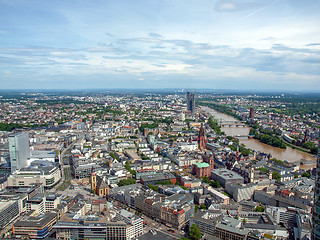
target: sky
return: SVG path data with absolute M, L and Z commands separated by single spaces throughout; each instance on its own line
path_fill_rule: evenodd
M 315 0 L 156 0 L 24 0 L 0 0 L 0 89 L 78 89 L 147 88 L 216 89 L 247 90 L 320 90 L 320 1 Z

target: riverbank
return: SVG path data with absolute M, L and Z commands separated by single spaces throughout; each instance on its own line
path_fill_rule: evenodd
M 303 152 L 307 154 L 310 154 L 310 156 L 314 156 L 315 155 L 310 152 L 310 150 L 299 147 L 286 141 L 281 137 L 277 135 L 273 136 L 263 132 L 260 133 L 263 135 L 265 135 L 266 139 L 267 137 L 272 138 L 270 137 L 275 138 L 274 141 L 279 144 L 275 144 L 273 145 L 268 143 L 267 139 L 264 141 L 255 136 L 255 139 L 264 144 L 266 144 L 272 147 L 280 148 L 281 149 L 285 149 L 284 145 L 285 146 L 288 146 L 295 150 Z M 202 105 L 202 107 L 206 107 L 214 110 L 219 114 L 223 114 L 229 117 L 229 118 L 225 120 L 228 121 L 240 122 L 239 118 L 235 118 L 233 114 L 229 114 L 230 111 L 225 111 L 221 112 L 213 107 L 218 106 L 217 105 L 217 104 L 210 103 L 206 103 Z M 253 130 L 258 131 L 245 123 L 242 124 L 245 124 L 249 129 L 249 133 L 244 135 L 242 130 L 241 134 L 233 135 L 228 134 L 223 127 L 221 130 L 225 132 L 229 135 L 235 137 L 245 135 L 250 135 L 250 132 L 253 128 Z M 226 107 L 221 106 L 219 105 L 223 110 L 225 110 Z M 219 117 L 215 119 L 219 120 Z
M 263 152 L 269 154 L 269 153 L 275 158 L 297 164 L 303 163 L 300 168 L 306 169 L 310 169 L 315 166 L 316 162 L 316 158 L 309 154 L 289 147 L 286 149 L 282 149 L 270 146 L 260 142 L 256 139 L 248 139 L 238 138 L 241 144 L 245 144 L 246 147 L 256 151 Z M 201 106 L 202 110 L 215 118 L 221 121 L 232 122 L 238 122 L 240 121 L 228 115 L 219 112 L 214 109 L 212 109 L 207 106 Z M 240 135 L 249 135 L 250 127 L 222 127 L 221 130 L 230 136 L 236 137 Z
M 297 146 L 293 144 L 292 144 L 284 139 L 283 140 L 287 146 L 292 147 L 290 148 L 295 149 L 306 153 L 311 155 L 311 156 L 315 155 L 311 153 L 309 149 L 305 149 L 301 147 Z

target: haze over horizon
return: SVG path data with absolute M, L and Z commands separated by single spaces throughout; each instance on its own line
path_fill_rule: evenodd
M 267 0 L 161 1 L 88 1 L 72 0 L 68 1 L 10 0 L 0 0 L 0 89 L 56 89 L 163 88 L 253 90 L 320 90 L 320 1 L 277 0 L 271 1 Z

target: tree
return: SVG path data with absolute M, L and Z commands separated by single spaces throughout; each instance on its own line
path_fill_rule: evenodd
M 200 205 L 201 209 L 202 209 L 206 210 L 207 208 L 208 207 L 204 204 L 202 204 Z
M 134 184 L 136 183 L 136 180 L 131 178 L 127 178 L 129 179 L 123 179 L 119 181 L 118 186 L 122 186 Z
M 170 180 L 166 180 L 162 183 L 165 185 L 173 185 L 173 182 Z
M 259 170 L 265 173 L 269 172 L 268 171 L 266 168 L 262 167 L 258 168 Z
M 219 135 L 221 135 L 221 128 L 218 124 L 218 120 L 214 119 L 211 115 L 211 117 L 209 117 L 208 123 L 211 128 Z
M 302 175 L 302 177 L 305 177 L 310 178 L 311 174 L 307 172 L 304 172 Z
M 311 149 L 309 150 L 313 153 L 316 153 L 317 152 L 317 148 L 314 143 L 315 142 L 305 142 L 307 143 L 303 143 L 302 146 L 303 147 L 309 149 Z
M 201 239 L 201 234 L 199 229 L 197 225 L 195 224 L 193 224 L 190 229 L 189 234 L 192 239 L 197 240 Z
M 221 188 L 221 186 L 219 182 L 218 181 L 214 181 L 214 180 L 210 182 L 210 185 L 215 188 Z
M 205 175 L 202 179 L 204 183 L 210 184 L 208 183 L 210 183 L 210 179 L 206 176 Z
M 149 184 L 148 187 L 154 191 L 158 192 L 159 188 L 159 186 L 154 186 L 156 185 Z
M 125 165 L 124 165 L 127 171 L 128 171 L 133 175 L 135 175 L 135 171 L 131 169 L 129 164 L 132 163 L 130 161 L 126 161 Z
M 246 149 L 241 152 L 243 156 L 248 156 L 251 152 L 251 150 L 250 149 Z
M 195 205 L 195 213 L 198 211 L 199 207 L 198 205 Z
M 264 208 L 265 210 L 264 206 L 257 206 L 255 209 L 256 212 L 264 212 Z
M 281 182 L 281 175 L 277 172 L 273 172 L 272 174 L 272 178 L 279 182 Z
M 117 159 L 119 162 L 119 157 L 117 156 L 116 155 L 114 152 L 110 152 L 109 154 L 113 159 Z

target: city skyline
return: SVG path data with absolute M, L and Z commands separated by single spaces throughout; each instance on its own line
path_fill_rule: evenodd
M 2 0 L 0 4 L 0 77 L 1 89 L 50 89 L 151 88 L 215 89 L 264 90 L 320 90 L 320 42 L 319 11 L 320 5 L 319 1 L 287 1 L 283 0 L 267 1 L 166 1 L 126 1 L 118 2 L 106 1 L 84 2 L 72 0 L 67 2 L 13 1 Z

